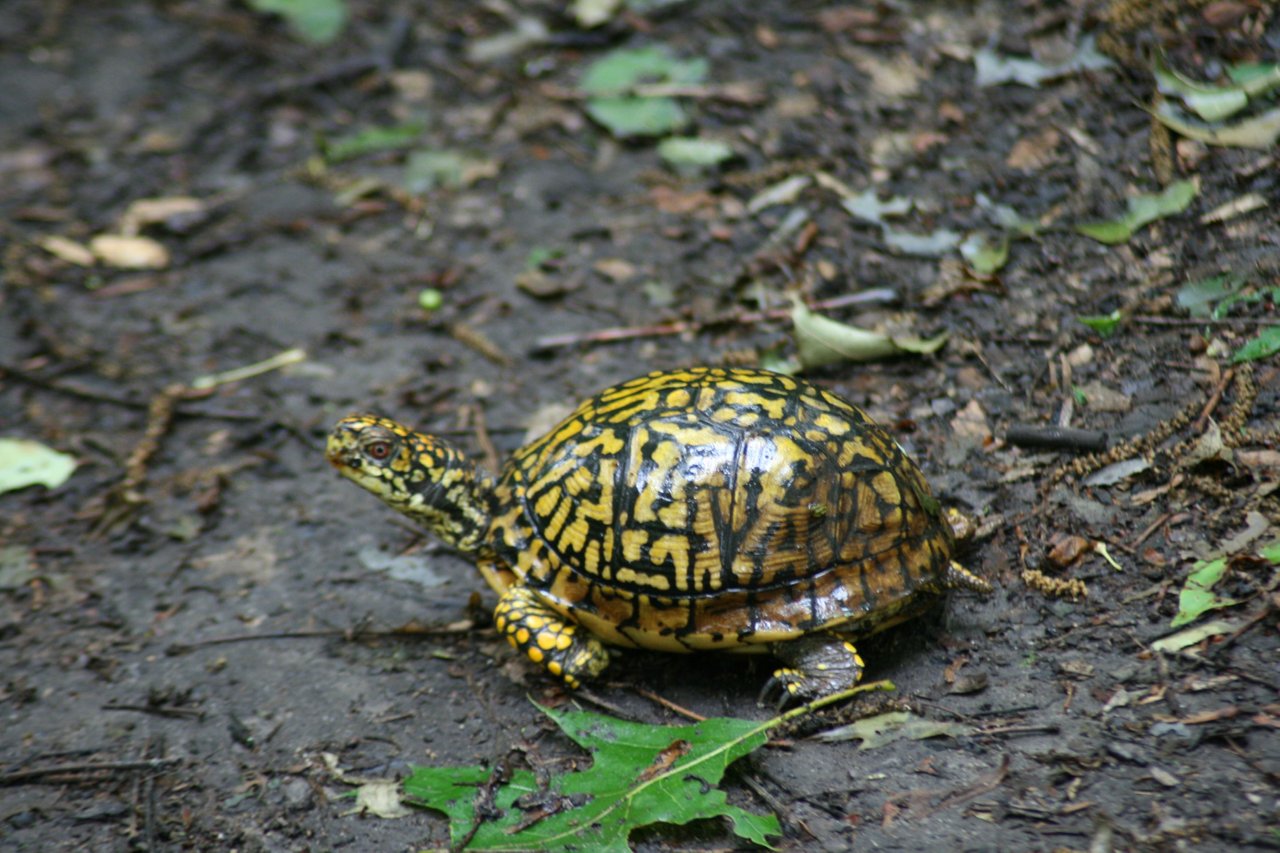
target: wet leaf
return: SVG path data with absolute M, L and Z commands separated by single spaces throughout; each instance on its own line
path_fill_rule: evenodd
M 733 150 L 728 144 L 721 141 L 692 137 L 672 137 L 662 141 L 658 146 L 658 154 L 668 163 L 682 170 L 696 171 L 716 166 L 733 156 Z
M 861 741 L 859 750 L 867 750 L 881 747 L 900 739 L 919 740 L 936 737 L 958 737 L 973 734 L 974 728 L 959 723 L 930 720 L 905 711 L 895 711 L 864 718 L 848 725 L 817 734 L 814 739 L 829 742 L 837 742 L 857 739 Z
M 36 564 L 30 549 L 24 546 L 12 546 L 0 547 L 0 591 L 18 589 L 28 584 L 37 577 Z
M 793 306 L 791 314 L 800 361 L 804 370 L 844 361 L 870 361 L 906 353 L 929 354 L 938 350 L 950 335 L 946 332 L 929 339 L 906 336 L 891 336 L 844 324 L 813 312 L 797 297 L 793 297 Z
M 1213 304 L 1237 293 L 1245 282 L 1245 277 L 1231 273 L 1227 273 L 1188 283 L 1179 288 L 1175 296 L 1175 300 L 1179 306 L 1187 310 L 1191 317 L 1210 317 Z
M 458 151 L 445 149 L 441 150 L 421 150 L 411 153 L 405 166 L 402 181 L 404 188 L 413 193 L 424 193 L 438 186 L 457 188 L 469 186 L 480 180 L 498 175 L 499 167 L 497 161 L 484 159 Z
M 1254 338 L 1243 345 L 1232 356 L 1233 364 L 1265 358 L 1280 352 L 1280 326 L 1271 326 L 1265 328 Z
M 1179 598 L 1179 610 L 1170 627 L 1178 628 L 1195 620 L 1208 611 L 1237 604 L 1235 600 L 1219 596 L 1212 592 L 1212 587 L 1219 582 L 1225 573 L 1227 566 L 1227 559 L 1223 557 L 1210 561 L 1197 561 L 1183 588 Z
M 1153 116 L 1163 124 L 1183 136 L 1210 145 L 1226 147 L 1239 147 L 1263 150 L 1272 147 L 1280 137 L 1280 107 L 1230 125 L 1208 125 L 1197 123 L 1184 115 L 1170 101 L 1162 101 L 1151 111 Z
M 1096 70 L 1111 67 L 1112 62 L 1097 50 L 1095 39 L 1091 36 L 1083 39 L 1074 55 L 1061 63 L 1045 64 L 1029 57 L 1001 57 L 988 47 L 980 48 L 974 55 L 976 84 L 981 88 L 1008 82 L 1013 82 L 1037 88 L 1041 83 L 1086 70 Z
M 605 127 L 615 136 L 622 138 L 637 136 L 659 136 L 682 129 L 689 121 L 684 109 L 672 98 L 650 98 L 618 97 L 593 99 L 587 103 L 587 111 L 592 118 Z
M 325 143 L 323 147 L 325 158 L 329 163 L 336 163 L 370 153 L 411 147 L 419 140 L 425 128 L 422 122 L 409 122 L 397 125 L 367 128 Z
M 574 0 L 571 7 L 571 12 L 578 25 L 588 29 L 597 27 L 611 20 L 623 4 L 623 0 Z
M 749 213 L 755 213 L 773 206 L 792 203 L 813 181 L 808 175 L 794 175 L 783 180 L 764 188 L 747 202 L 746 208 Z
M 891 247 L 904 254 L 919 257 L 940 257 L 960 244 L 962 236 L 960 233 L 947 229 L 938 229 L 928 234 L 916 234 L 887 227 L 882 228 L 882 239 Z
M 328 44 L 335 40 L 345 26 L 347 11 L 344 0 L 247 0 L 248 6 L 258 12 L 277 14 L 284 18 L 295 33 L 305 41 L 319 45 Z
M 513 28 L 496 34 L 492 36 L 471 41 L 466 48 L 466 56 L 469 61 L 480 63 L 496 62 L 540 44 L 548 43 L 551 39 L 552 35 L 546 24 L 539 19 L 530 15 L 519 15 L 515 21 Z
M 981 276 L 989 276 L 1000 270 L 1006 263 L 1009 257 L 1010 239 L 1006 235 L 994 240 L 978 232 L 973 232 L 959 244 L 960 253 L 971 270 Z
M 873 189 L 862 193 L 842 197 L 841 206 L 854 217 L 865 221 L 883 225 L 885 217 L 904 215 L 912 209 L 914 202 L 909 198 L 894 195 L 882 202 Z
M 1077 317 L 1078 321 L 1105 337 L 1112 335 L 1123 319 L 1123 313 L 1118 309 L 1107 315 L 1089 315 Z
M 1176 652 L 1191 646 L 1197 645 L 1208 638 L 1232 633 L 1240 627 L 1242 623 L 1238 621 L 1217 619 L 1164 637 L 1151 643 L 1151 648 L 1156 651 L 1165 652 Z
M 1151 468 L 1151 462 L 1140 456 L 1112 464 L 1096 471 L 1086 477 L 1083 482 L 1086 486 L 1101 486 L 1112 485 Z
M 1162 192 L 1155 194 L 1142 194 L 1128 198 L 1126 214 L 1116 219 L 1081 224 L 1074 226 L 1077 232 L 1106 244 L 1115 244 L 1127 241 L 1136 231 L 1153 221 L 1179 213 L 1186 209 L 1198 194 L 1198 183 L 1194 180 L 1186 180 L 1172 183 Z
M 590 116 L 620 138 L 635 136 L 660 136 L 679 130 L 688 123 L 688 116 L 675 98 L 663 96 L 649 97 L 628 93 L 642 83 L 691 84 L 701 82 L 706 76 L 709 64 L 703 59 L 679 60 L 663 47 L 646 47 L 635 49 L 617 49 L 590 65 L 579 84 L 584 93 L 595 96 L 588 100 L 586 108 Z
M 774 721 L 762 722 L 719 717 L 681 727 L 653 726 L 623 721 L 584 711 L 542 710 L 575 742 L 592 754 L 590 768 L 553 775 L 542 788 L 531 771 L 521 769 L 493 792 L 492 810 L 497 816 L 483 821 L 466 847 L 484 850 L 578 850 L 627 851 L 629 834 L 636 828 L 656 823 L 683 824 L 693 820 L 727 816 L 736 835 L 763 846 L 782 830 L 775 816 L 756 814 L 729 804 L 723 790 L 716 788 L 729 764 L 763 744 Z M 444 812 L 450 818 L 450 832 L 455 844 L 467 837 L 476 819 L 475 802 L 479 788 L 489 783 L 492 771 L 483 767 L 417 767 L 403 785 L 408 801 Z M 569 804 L 573 807 L 526 813 L 518 802 L 523 796 Z
M 1232 115 L 1247 106 L 1249 98 L 1241 86 L 1220 87 L 1196 82 L 1169 68 L 1161 55 L 1153 63 L 1153 73 L 1160 91 L 1165 94 L 1178 97 L 1194 112 L 1206 121 L 1217 121 Z
M 22 439 L 0 438 L 0 494 L 21 489 L 33 485 L 42 485 L 53 490 L 65 483 L 77 466 L 75 458 L 52 449 L 38 442 Z

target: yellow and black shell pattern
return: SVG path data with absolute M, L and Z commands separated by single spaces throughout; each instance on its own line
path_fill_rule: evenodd
M 953 548 L 950 530 L 918 469 L 888 433 L 852 404 L 807 382 L 761 370 L 698 368 L 650 374 L 600 392 L 540 439 L 517 451 L 501 473 L 489 538 L 501 584 L 521 579 L 536 595 L 609 643 L 673 651 L 736 648 L 783 641 L 823 629 L 869 632 L 909 616 L 924 593 L 941 592 Z

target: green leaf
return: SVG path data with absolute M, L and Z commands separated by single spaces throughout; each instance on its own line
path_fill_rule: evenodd
M 439 186 L 454 188 L 469 186 L 484 178 L 492 177 L 498 173 L 500 167 L 496 161 L 488 160 L 456 150 L 443 149 L 439 150 L 417 150 L 410 154 L 403 171 L 402 182 L 405 189 L 413 193 L 424 193 Z
M 928 340 L 906 336 L 895 337 L 844 324 L 813 312 L 798 297 L 792 294 L 793 305 L 791 316 L 801 367 L 809 369 L 843 361 L 871 361 L 906 353 L 928 354 L 940 349 L 950 334 L 945 332 Z
M 326 143 L 324 147 L 325 159 L 331 163 L 335 163 L 373 152 L 411 147 L 419 138 L 426 126 L 420 122 L 410 122 L 404 124 L 389 126 L 367 128 Z
M 1236 600 L 1220 597 L 1212 592 L 1212 588 L 1225 574 L 1227 563 L 1226 557 L 1221 557 L 1211 561 L 1197 561 L 1180 594 L 1178 612 L 1171 623 L 1171 627 L 1178 628 L 1195 620 L 1209 610 L 1230 606 L 1236 604 Z
M 249 6 L 257 12 L 277 14 L 284 18 L 296 34 L 306 41 L 318 45 L 328 44 L 335 40 L 345 26 L 347 10 L 344 0 L 247 0 Z
M 944 736 L 959 737 L 971 734 L 976 730 L 972 727 L 960 723 L 930 720 L 905 711 L 886 713 L 860 719 L 851 724 L 817 734 L 814 739 L 827 742 L 847 741 L 856 739 L 861 741 L 859 750 L 867 750 L 881 747 L 900 739 L 918 740 Z
M 886 244 L 904 254 L 919 257 L 938 257 L 945 254 L 961 243 L 962 235 L 949 229 L 941 228 L 922 235 L 882 226 L 882 238 Z
M 1153 73 L 1161 92 L 1181 98 L 1188 107 L 1206 121 L 1217 121 L 1232 115 L 1247 106 L 1249 98 L 1240 85 L 1225 87 L 1213 86 L 1191 80 L 1168 67 L 1162 56 L 1157 56 L 1153 66 Z
M 699 59 L 684 61 L 677 59 L 664 47 L 655 46 L 643 48 L 614 50 L 590 65 L 581 80 L 580 87 L 587 95 L 604 96 L 626 94 L 631 89 L 644 82 L 658 82 L 688 84 L 697 83 L 705 79 L 708 69 L 707 60 Z
M 609 98 L 595 98 L 588 101 L 586 108 L 589 115 L 619 138 L 638 136 L 661 136 L 681 129 L 687 125 L 688 117 L 684 109 L 672 98 L 613 97 Z
M 1236 293 L 1245 282 L 1245 277 L 1232 273 L 1227 273 L 1187 283 L 1176 292 L 1175 300 L 1179 306 L 1187 310 L 1191 317 L 1209 317 L 1214 303 Z
M 1226 69 L 1229 77 L 1233 82 L 1241 86 L 1251 98 L 1263 94 L 1280 85 L 1280 63 L 1243 63 L 1238 65 L 1230 66 Z
M 1211 145 L 1265 150 L 1273 146 L 1280 137 L 1280 108 L 1275 108 L 1251 118 L 1229 125 L 1207 125 L 1194 122 L 1183 114 L 1170 101 L 1160 101 L 1150 113 L 1159 121 L 1182 136 Z
M 1036 88 L 1043 82 L 1059 78 L 1084 70 L 1094 70 L 1108 68 L 1113 64 L 1096 49 L 1096 41 L 1091 35 L 1084 38 L 1073 56 L 1062 62 L 1053 64 L 1045 64 L 1028 57 L 1002 57 L 987 47 L 980 48 L 974 55 L 976 84 L 981 88 L 1007 82 L 1014 82 Z
M 1116 244 L 1126 241 L 1136 231 L 1153 221 L 1179 213 L 1186 209 L 1198 194 L 1198 184 L 1193 179 L 1171 183 L 1162 193 L 1138 195 L 1128 198 L 1126 214 L 1119 219 L 1080 224 L 1074 227 L 1077 232 L 1106 244 Z
M 673 727 L 643 725 L 583 711 L 543 710 L 569 738 L 592 754 L 591 768 L 552 777 L 542 790 L 531 772 L 521 769 L 493 795 L 494 819 L 482 821 L 466 848 L 495 851 L 563 850 L 626 851 L 631 830 L 655 823 L 683 824 L 698 819 L 728 817 L 736 835 L 768 848 L 768 836 L 782 833 L 775 816 L 756 814 L 729 804 L 724 791 L 716 787 L 729 764 L 763 744 L 774 721 L 763 722 L 716 717 L 693 725 Z M 453 768 L 416 768 L 404 785 L 407 798 L 448 814 L 453 844 L 459 844 L 472 830 L 476 789 L 488 781 L 491 771 L 481 767 Z
M 1216 619 L 1197 626 L 1161 638 L 1151 643 L 1151 648 L 1156 651 L 1172 653 L 1197 644 L 1210 637 L 1232 633 L 1240 627 L 1241 623 L 1228 620 Z
M 981 276 L 989 276 L 999 271 L 1007 263 L 1010 247 L 1010 239 L 1008 235 L 1003 235 L 994 241 L 990 238 L 978 232 L 974 232 L 964 239 L 959 246 L 960 253 L 972 271 Z
M 1253 339 L 1249 341 L 1233 354 L 1232 363 L 1238 363 L 1263 359 L 1280 352 L 1280 326 L 1271 326 L 1265 328 Z
M 660 136 L 679 130 L 689 122 L 684 110 L 674 98 L 665 96 L 649 97 L 630 93 L 634 88 L 644 83 L 691 84 L 701 82 L 707 74 L 708 64 L 704 59 L 679 60 L 663 47 L 648 47 L 636 49 L 620 49 L 611 52 L 590 65 L 580 81 L 581 90 L 592 97 L 585 106 L 589 115 L 616 136 L 623 138 L 631 136 Z
M 77 466 L 76 458 L 51 449 L 38 442 L 20 439 L 0 438 L 0 494 L 39 484 L 51 489 L 57 488 L 67 480 Z
M 1112 335 L 1123 319 L 1123 313 L 1118 309 L 1107 315 L 1094 315 L 1078 316 L 1077 320 L 1105 337 Z
M 668 163 L 679 168 L 697 170 L 718 165 L 733 156 L 733 150 L 728 144 L 718 140 L 705 139 L 693 137 L 672 137 L 662 141 L 658 146 L 658 154 Z

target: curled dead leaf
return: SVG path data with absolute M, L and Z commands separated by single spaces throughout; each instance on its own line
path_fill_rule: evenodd
M 159 269 L 167 267 L 171 261 L 168 250 L 156 240 L 142 236 L 98 235 L 89 242 L 89 249 L 98 260 L 110 266 L 125 269 Z

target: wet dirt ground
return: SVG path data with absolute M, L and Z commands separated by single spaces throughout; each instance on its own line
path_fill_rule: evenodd
M 971 725 L 975 734 L 859 747 L 796 736 L 739 761 L 726 780 L 732 802 L 781 817 L 780 849 L 1225 850 L 1280 848 L 1280 685 L 1274 567 L 1248 555 L 1276 536 L 1277 362 L 1232 365 L 1228 355 L 1275 318 L 1275 297 L 1244 304 L 1216 321 L 1192 319 L 1174 297 L 1186 283 L 1234 271 L 1259 293 L 1280 283 L 1277 152 L 1208 146 L 1152 132 L 1150 75 L 1135 57 L 1159 45 L 1187 72 L 1211 78 L 1224 62 L 1277 60 L 1280 21 L 1266 3 L 1127 4 L 1136 24 L 1092 2 L 817 4 L 680 4 L 583 31 L 546 3 L 356 3 L 341 39 L 314 47 L 239 3 L 66 3 L 7 0 L 0 15 L 0 225 L 5 243 L 0 315 L 0 436 L 32 439 L 74 455 L 80 465 L 65 485 L 0 494 L 0 849 L 401 850 L 448 846 L 445 822 L 430 811 L 390 820 L 359 815 L 324 755 L 353 777 L 399 778 L 411 766 L 492 763 L 520 743 L 544 758 L 571 752 L 534 706 L 573 699 L 508 649 L 468 604 L 494 601 L 471 566 L 335 475 L 321 455 L 327 428 L 349 410 L 377 410 L 446 435 L 489 466 L 588 393 L 648 370 L 697 364 L 773 364 L 795 353 L 785 293 L 796 292 L 838 321 L 951 336 L 937 354 L 808 370 L 806 377 L 866 408 L 916 458 L 942 500 L 975 516 L 981 529 L 966 563 L 998 587 L 989 599 L 954 594 L 938 612 L 863 643 L 869 678 L 890 678 L 917 715 Z M 684 97 L 695 131 L 730 142 L 736 157 L 707 174 L 676 175 L 647 141 L 614 141 L 572 94 L 585 66 L 616 47 L 653 44 L 708 61 L 708 89 Z M 754 700 L 772 665 L 757 658 L 626 653 L 591 693 L 638 720 L 683 723 L 658 697 L 702 714 L 766 718 Z M 771 205 L 750 202 L 788 178 L 823 172 L 851 188 L 916 200 L 900 227 L 913 232 L 990 230 L 985 198 L 1055 227 L 1012 243 L 1007 264 L 991 276 L 968 275 L 954 250 L 936 258 L 902 254 L 842 207 L 834 184 L 813 181 Z M 1015 445 L 1008 428 L 1056 424 L 1105 431 L 1112 446 L 1171 426 L 1147 469 L 1101 485 L 1063 467 L 1084 453 Z M 1224 582 L 1233 627 L 1173 654 L 1157 651 L 1196 559 L 1238 553 Z M 326 147 L 363 129 L 420 122 L 415 147 L 466 155 L 458 185 L 405 189 L 400 148 L 340 160 Z M 1038 86 L 975 84 L 976 51 L 1060 60 L 1088 34 L 1111 34 L 1112 67 L 1059 76 Z M 1178 179 L 1199 182 L 1192 205 L 1112 246 L 1073 233 L 1069 224 L 1119 215 L 1127 197 Z M 103 234 L 149 237 L 169 254 L 147 270 L 68 250 Z M 740 846 L 723 824 L 637 832 L 641 849 L 722 849 Z M 198 393 L 192 381 L 297 349 L 306 358 Z M 523 17 L 546 24 L 541 40 L 478 58 L 475 45 L 518 28 Z M 122 220 L 133 202 L 180 197 L 197 203 L 132 225 Z M 1234 454 L 1195 451 L 1218 422 L 1234 427 Z M 1107 337 L 1075 319 L 1119 311 L 1125 320 Z M 1250 194 L 1270 203 L 1223 218 L 1205 215 Z M 890 293 L 858 305 L 839 301 L 867 289 Z M 1078 580 L 1084 597 L 1050 594 Z

